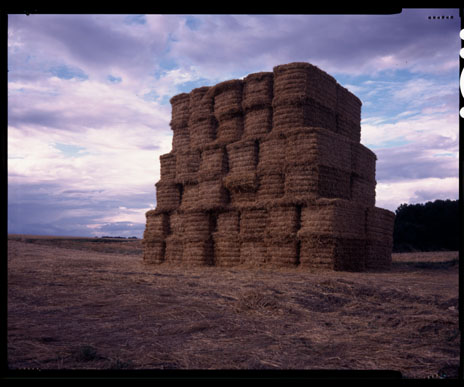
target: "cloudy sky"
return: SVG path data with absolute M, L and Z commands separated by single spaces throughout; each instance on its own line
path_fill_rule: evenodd
M 460 18 L 457 9 L 415 9 L 392 15 L 121 15 L 78 15 L 12 14 L 8 19 L 8 232 L 50 235 L 102 236 L 142 236 L 146 211 L 156 206 L 154 184 L 159 178 L 159 155 L 170 152 L 172 137 L 169 123 L 171 116 L 170 98 L 181 92 L 262 71 L 272 71 L 273 66 L 296 61 L 310 62 L 333 76 L 362 100 L 362 143 L 377 153 L 377 206 L 395 211 L 399 204 L 458 198 L 458 146 Z

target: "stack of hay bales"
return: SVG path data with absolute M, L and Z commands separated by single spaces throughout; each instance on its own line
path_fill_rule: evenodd
M 360 143 L 361 101 L 327 74 L 311 64 L 297 62 L 275 67 L 273 71 L 251 74 L 242 79 L 226 81 L 211 87 L 201 87 L 171 98 L 173 141 L 172 151 L 160 157 L 161 177 L 156 186 L 157 208 L 146 213 L 147 222 L 144 237 L 144 260 L 151 263 L 171 262 L 184 264 L 230 266 L 237 265 L 295 266 L 357 271 L 389 268 L 391 255 L 394 213 L 375 207 L 375 154 Z

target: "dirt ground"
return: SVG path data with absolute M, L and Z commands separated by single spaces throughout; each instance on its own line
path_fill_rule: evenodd
M 166 265 L 150 266 L 141 261 L 141 240 L 102 240 L 10 236 L 8 242 L 7 369 L 15 371 L 44 370 L 259 370 L 265 374 L 269 370 L 398 370 L 404 378 L 457 378 L 459 374 L 460 344 L 458 292 L 458 252 L 393 254 L 392 270 L 383 272 L 359 273 L 281 269 L 194 267 L 187 268 Z

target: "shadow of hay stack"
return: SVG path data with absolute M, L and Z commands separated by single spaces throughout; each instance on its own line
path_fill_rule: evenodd
M 294 266 L 357 271 L 390 268 L 394 213 L 375 207 L 375 154 L 360 143 L 361 101 L 329 75 L 309 63 L 296 62 L 275 67 L 272 72 L 250 74 L 242 80 L 229 80 L 210 87 L 202 87 L 173 97 L 171 127 L 173 134 L 172 151 L 160 157 L 161 177 L 156 186 L 157 208 L 146 213 L 147 222 L 144 237 L 144 260 L 149 263 L 171 262 L 184 264 L 229 266 L 238 265 Z

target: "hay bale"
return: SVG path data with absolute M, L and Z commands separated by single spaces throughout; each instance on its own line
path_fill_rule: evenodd
M 238 115 L 242 113 L 242 95 L 243 81 L 236 79 L 222 82 L 214 86 L 211 90 L 210 94 L 214 100 L 214 114 L 217 120 L 220 121 L 228 118 L 229 117 Z
M 273 80 L 274 76 L 272 72 L 261 72 L 252 74 L 251 74 L 244 78 L 243 91 L 242 108 L 245 113 L 252 109 L 264 107 L 271 107 L 273 96 Z
M 363 203 L 367 206 L 373 207 L 375 205 L 376 191 L 375 193 L 376 184 L 376 180 L 372 181 L 366 180 L 360 177 L 353 174 L 351 177 L 351 200 L 355 202 Z
M 181 128 L 173 129 L 172 150 L 172 152 L 176 153 L 187 152 L 190 150 L 190 136 L 189 132 L 188 127 L 184 127 L 186 128 Z
M 190 128 L 191 122 L 201 121 L 212 116 L 213 114 L 214 101 L 209 91 L 210 91 L 211 87 L 206 86 L 193 89 L 189 95 L 189 108 L 190 114 L 188 123 Z
M 240 190 L 239 186 L 247 188 L 243 183 L 243 181 L 231 182 L 234 188 L 231 190 L 229 190 L 230 206 L 235 209 L 240 209 L 245 208 L 254 207 L 257 203 L 255 191 L 247 190 Z M 235 187 L 234 184 L 238 184 Z
M 202 150 L 206 146 L 207 146 L 216 140 L 216 133 L 218 124 L 217 121 L 213 115 L 209 115 L 195 120 L 190 120 L 189 125 L 190 146 L 192 150 Z
M 286 137 L 270 134 L 264 138 L 259 144 L 259 159 L 257 167 L 257 171 L 261 174 L 272 173 L 283 173 L 286 161 L 287 141 Z
M 283 240 L 276 238 L 266 238 L 265 241 L 267 248 L 267 261 L 270 265 L 282 267 L 288 267 L 295 266 L 299 264 L 300 247 L 300 242 L 295 238 L 287 238 Z
M 331 167 L 344 171 L 351 172 L 352 168 L 352 142 L 336 134 L 328 131 L 322 128 L 310 127 L 296 128 L 286 133 L 285 160 L 285 165 L 301 165 L 301 164 Z
M 387 242 L 378 240 L 366 240 L 366 253 L 365 268 L 368 270 L 387 270 L 391 268 L 392 258 L 392 243 Z
M 301 239 L 300 256 L 300 267 L 321 268 L 332 270 L 357 271 L 363 271 L 365 267 L 366 247 L 365 240 L 361 239 L 337 238 L 330 235 L 323 235 L 314 234 Z
M 233 142 L 240 140 L 244 129 L 243 117 L 241 115 L 237 116 L 232 116 L 222 120 L 218 123 L 218 127 L 216 129 L 216 138 L 215 143 L 219 145 L 226 145 Z
M 157 205 L 156 210 L 159 212 L 166 212 L 175 210 L 179 207 L 181 199 L 181 186 L 175 183 L 169 182 L 163 182 L 160 180 L 155 184 L 156 190 L 156 197 Z
M 149 242 L 154 241 L 162 241 L 170 232 L 170 217 L 168 213 L 158 213 L 154 210 L 151 210 L 146 213 L 146 225 L 143 236 L 143 241 Z
M 255 107 L 247 111 L 244 116 L 244 124 L 243 139 L 262 139 L 267 133 L 271 132 L 273 124 L 273 112 L 272 107 L 263 106 L 265 107 Z
M 283 173 L 276 172 L 278 173 L 266 173 L 258 174 L 259 183 L 259 187 L 257 191 L 256 200 L 263 203 L 275 203 L 275 201 L 283 198 L 285 193 L 284 186 L 285 177 Z
M 258 240 L 262 240 L 265 234 L 268 216 L 268 211 L 264 208 L 251 208 L 249 209 L 242 209 L 240 216 L 240 236 L 242 241 Z
M 297 206 L 281 206 L 276 205 L 268 208 L 268 214 L 265 232 L 266 238 L 273 239 L 282 240 L 282 238 L 291 237 L 295 236 L 300 227 L 301 207 Z
M 212 239 L 208 239 L 204 240 L 184 240 L 183 247 L 183 251 L 182 262 L 187 265 L 197 266 L 198 265 L 210 265 L 214 264 L 214 244 Z
M 366 235 L 367 239 L 371 240 L 382 241 L 388 243 L 393 243 L 393 234 L 395 215 L 394 213 L 388 210 L 376 207 L 370 207 L 367 209 L 366 220 Z
M 370 150 L 363 145 L 358 143 L 351 142 L 351 153 L 352 157 L 351 168 L 354 175 L 368 181 L 375 181 L 376 167 L 376 162 L 377 158 L 374 152 Z
M 228 161 L 226 153 L 224 147 L 219 147 L 215 146 L 204 149 L 201 153 L 201 160 L 198 172 L 198 176 L 199 180 L 216 180 L 220 179 L 228 173 Z
M 160 177 L 162 181 L 173 181 L 174 183 L 176 176 L 176 157 L 175 153 L 171 152 L 166 154 L 160 155 Z
M 185 93 L 181 93 L 171 98 L 170 102 L 172 106 L 172 118 L 170 122 L 170 125 L 173 130 L 181 128 L 187 128 L 190 114 L 189 103 L 190 105 L 190 98 L 189 94 Z
M 190 150 L 186 152 L 178 152 L 176 155 L 176 177 L 175 181 L 180 184 L 194 184 L 198 183 L 198 171 L 200 167 L 201 159 L 201 153 L 196 150 Z
M 202 210 L 219 210 L 223 209 L 228 205 L 230 201 L 230 197 L 229 192 L 224 186 L 221 179 L 217 180 L 201 180 L 198 185 L 198 204 L 197 208 L 199 208 Z
M 217 218 L 217 234 L 222 237 L 234 236 L 238 236 L 240 228 L 240 212 L 235 210 L 230 210 L 218 213 Z
M 232 175 L 239 175 L 245 173 L 255 172 L 256 166 L 258 162 L 259 154 L 259 142 L 255 140 L 241 140 L 228 145 L 226 147 L 228 157 L 229 173 Z
M 179 263 L 183 261 L 183 239 L 179 235 L 173 234 L 165 237 L 165 262 L 170 263 Z
M 231 195 L 237 193 L 252 193 L 254 198 L 254 193 L 257 191 L 259 182 L 256 172 L 244 172 L 242 173 L 235 173 L 227 175 L 223 180 L 224 187 L 229 191 Z
M 240 263 L 241 263 L 247 266 L 263 266 L 269 261 L 268 256 L 268 251 L 266 242 L 262 240 L 241 240 L 240 247 Z
M 364 239 L 366 236 L 365 232 L 366 218 L 366 207 L 361 204 L 352 202 L 348 200 L 336 199 L 318 199 L 312 203 L 301 208 L 301 227 L 297 234 L 301 239 L 316 234 L 321 234 L 330 235 L 337 238 L 351 238 Z
M 214 243 L 214 259 L 215 265 L 220 266 L 233 266 L 237 265 L 241 263 L 240 252 L 240 238 L 236 235 L 227 235 L 215 233 L 213 237 Z
M 164 241 L 152 241 L 148 242 L 144 241 L 143 246 L 143 262 L 151 264 L 159 264 L 165 261 L 165 250 L 166 246 Z
M 216 228 L 216 219 L 213 213 L 208 212 L 204 211 L 189 211 L 183 213 L 183 222 L 184 230 L 183 237 L 184 241 L 204 241 L 210 238 L 212 232 L 214 232 Z
M 337 84 L 337 105 L 336 109 L 337 123 L 337 133 L 338 133 L 347 137 L 358 143 L 359 143 L 361 130 L 360 124 L 361 120 L 361 109 L 362 103 L 357 97 L 341 85 Z
M 169 221 L 170 231 L 171 235 L 177 236 L 178 237 L 182 235 L 183 235 L 184 231 L 183 220 L 183 214 L 178 211 L 174 211 L 170 213 Z
M 201 208 L 199 200 L 199 184 L 187 184 L 183 186 L 181 202 L 179 208 L 183 211 L 187 211 L 200 210 Z
M 276 96 L 297 96 L 297 95 L 314 100 L 317 103 L 328 108 L 334 112 L 337 105 L 337 82 L 333 77 L 316 67 L 308 63 L 302 62 L 295 62 L 277 66 L 273 68 L 274 76 L 274 100 Z

